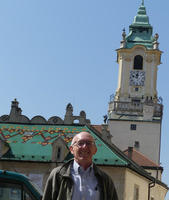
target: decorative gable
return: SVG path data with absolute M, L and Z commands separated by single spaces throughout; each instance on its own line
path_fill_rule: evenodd
M 52 162 L 63 162 L 67 156 L 69 152 L 69 150 L 67 146 L 65 141 L 59 136 L 52 144 Z

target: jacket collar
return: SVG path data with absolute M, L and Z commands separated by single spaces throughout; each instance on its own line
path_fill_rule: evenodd
M 60 174 L 64 177 L 71 177 L 71 167 L 73 163 L 74 159 L 72 159 L 70 160 L 64 164 L 62 166 L 60 169 Z

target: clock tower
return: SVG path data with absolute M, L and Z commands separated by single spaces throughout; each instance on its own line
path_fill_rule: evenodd
M 109 118 L 108 123 L 112 138 L 112 142 L 116 144 L 122 151 L 129 147 L 133 147 L 144 154 L 156 163 L 160 163 L 161 126 L 163 105 L 162 107 L 162 99 L 158 97 L 157 90 L 157 73 L 158 67 L 161 63 L 161 55 L 162 53 L 159 49 L 158 36 L 157 32 L 153 37 L 153 29 L 149 22 L 149 18 L 146 13 L 146 9 L 144 5 L 144 0 L 138 10 L 138 12 L 134 19 L 133 23 L 129 27 L 129 33 L 127 36 L 125 30 L 123 30 L 121 43 L 119 49 L 117 49 L 117 60 L 119 67 L 118 86 L 115 95 L 110 100 L 108 114 Z

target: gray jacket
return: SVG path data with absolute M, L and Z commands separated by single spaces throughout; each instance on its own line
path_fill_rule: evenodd
M 42 200 L 70 200 L 72 199 L 73 189 L 73 181 L 70 173 L 71 163 L 74 161 L 72 160 L 59 167 L 54 168 L 51 173 L 47 181 Z M 93 167 L 95 175 L 98 181 L 98 183 L 100 194 L 100 200 L 118 200 L 117 194 L 113 182 L 109 176 L 104 172 L 101 170 L 94 164 Z

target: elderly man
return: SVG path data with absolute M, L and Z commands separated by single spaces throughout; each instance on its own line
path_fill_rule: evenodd
M 42 200 L 118 200 L 117 194 L 113 183 L 110 177 L 105 173 L 98 168 L 92 161 L 92 157 L 97 151 L 94 139 L 88 132 L 81 132 L 74 137 L 71 144 L 70 149 L 71 153 L 74 155 L 74 159 L 61 166 L 54 169 L 51 173 L 46 184 Z

